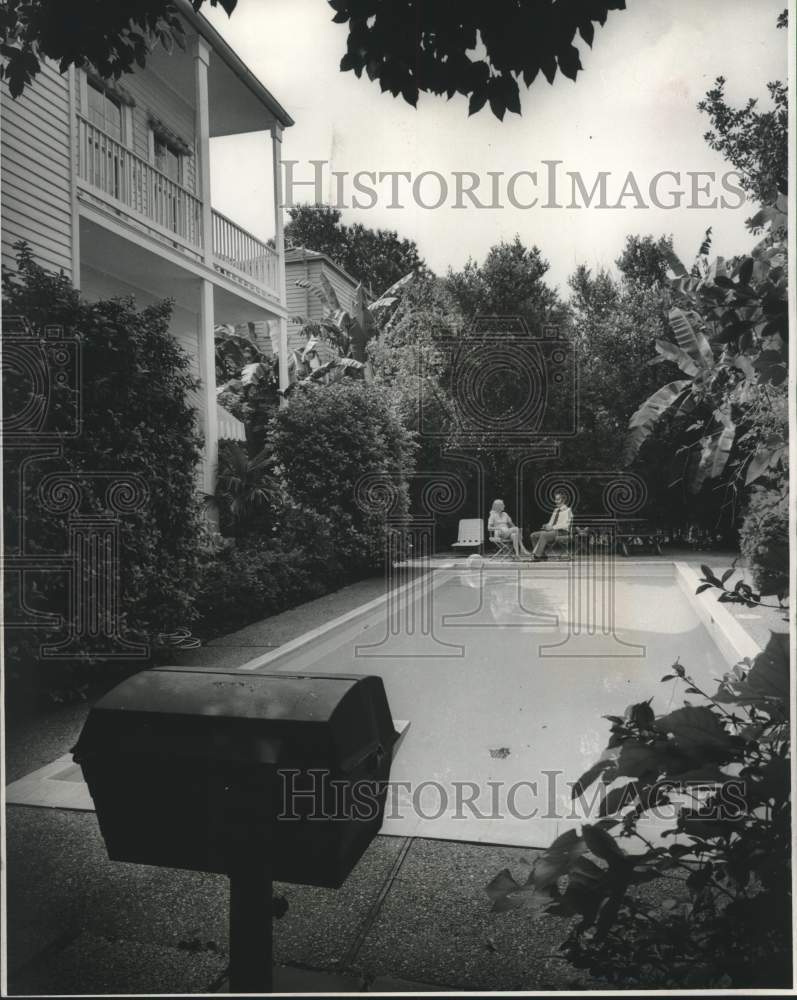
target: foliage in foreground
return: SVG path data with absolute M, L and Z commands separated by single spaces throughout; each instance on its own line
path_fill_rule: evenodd
M 347 51 L 339 67 L 345 71 L 352 70 L 360 78 L 364 69 L 370 80 L 378 80 L 381 88 L 415 106 L 422 91 L 450 97 L 457 93 L 469 98 L 469 115 L 478 112 L 488 103 L 493 114 L 502 121 L 507 110 L 520 114 L 519 81 L 529 87 L 540 73 L 552 84 L 558 72 L 574 81 L 582 66 L 576 42 L 577 36 L 592 47 L 596 23 L 603 26 L 610 11 L 625 10 L 625 0 L 595 0 L 588 4 L 552 2 L 501 4 L 439 4 L 418 6 L 407 0 L 330 0 L 338 23 L 349 23 Z
M 777 988 L 791 985 L 791 852 L 788 634 L 773 633 L 766 649 L 751 662 L 743 661 L 726 674 L 712 698 L 701 692 L 678 661 L 662 682 L 683 681 L 698 700 L 657 718 L 648 702 L 628 706 L 623 716 L 608 716 L 612 731 L 604 755 L 573 785 L 573 798 L 580 798 L 600 778 L 603 790 L 597 819 L 560 835 L 536 863 L 525 885 L 519 885 L 506 869 L 487 886 L 496 911 L 522 908 L 532 912 L 578 918 L 561 947 L 564 958 L 610 983 L 647 988 Z M 656 825 L 662 835 L 655 840 L 645 819 L 666 816 L 669 808 L 674 822 Z
M 94 0 L 5 0 L 0 7 L 0 79 L 7 80 L 12 97 L 18 97 L 40 71 L 42 57 L 55 61 L 62 73 L 70 66 L 84 67 L 91 64 L 102 77 L 117 79 L 138 67 L 143 68 L 155 42 L 159 42 L 169 51 L 174 44 L 184 45 L 184 30 L 176 5 L 168 0 L 116 0 L 112 3 L 98 3 Z M 237 0 L 209 0 L 211 6 L 221 5 L 230 15 L 237 4 Z M 205 0 L 192 0 L 193 7 L 198 10 Z
M 120 544 L 118 564 L 122 634 L 131 641 L 151 643 L 192 621 L 197 584 L 197 546 L 201 514 L 195 490 L 201 443 L 191 396 L 196 387 L 188 357 L 168 331 L 172 305 L 167 302 L 138 311 L 128 298 L 86 303 L 64 275 L 54 275 L 37 265 L 25 245 L 19 245 L 18 273 L 3 275 L 3 315 L 25 331 L 22 349 L 10 340 L 10 324 L 4 325 L 4 417 L 12 424 L 15 415 L 43 404 L 48 421 L 38 429 L 21 427 L 20 446 L 4 448 L 5 546 L 10 553 L 20 547 L 26 557 L 57 557 L 68 552 L 71 514 L 43 496 L 46 474 L 68 477 L 80 499 L 76 514 L 114 514 L 109 507 L 109 485 L 133 475 L 144 484 L 140 510 L 118 514 Z M 44 571 L 28 574 L 26 593 L 14 589 L 14 574 L 7 575 L 6 608 L 20 609 L 20 600 L 36 611 L 62 617 L 68 613 L 62 572 Z M 82 365 L 81 376 L 60 384 L 54 370 L 39 385 L 26 365 L 13 362 L 19 349 L 44 358 L 55 326 L 60 340 L 77 345 Z M 32 672 L 41 641 L 57 641 L 64 633 L 43 628 L 7 628 L 7 650 L 13 670 Z M 58 448 L 51 446 L 36 457 L 33 447 L 42 428 L 61 440 Z M 91 660 L 98 645 L 88 634 L 82 647 L 72 646 L 70 656 Z M 66 674 L 63 661 L 54 661 L 45 673 L 55 687 Z M 71 435 L 74 413 L 81 417 L 78 435 Z M 98 567 L 92 564 L 85 572 L 98 574 Z

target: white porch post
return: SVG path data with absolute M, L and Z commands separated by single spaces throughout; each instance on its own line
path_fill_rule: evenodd
M 212 282 L 203 278 L 200 282 L 200 300 L 198 341 L 201 394 L 202 429 L 205 441 L 201 482 L 201 490 L 207 494 L 214 493 L 218 458 L 218 422 L 216 394 L 215 350 L 214 327 L 215 323 L 214 290 Z M 197 194 L 201 201 L 203 260 L 211 268 L 213 247 L 210 184 L 210 167 L 208 69 L 211 49 L 200 35 L 195 38 L 194 61 L 196 110 L 195 115 Z
M 200 279 L 199 357 L 202 403 L 202 429 L 205 440 L 201 490 L 208 495 L 215 491 L 216 472 L 218 459 L 218 417 L 216 397 L 215 348 L 214 331 L 214 288 L 212 282 L 206 279 Z
M 196 108 L 195 117 L 195 127 L 197 154 L 197 196 L 201 199 L 203 244 L 203 256 L 206 264 L 212 265 L 213 237 L 210 186 L 209 106 L 208 85 L 208 69 L 210 57 L 210 48 L 201 36 L 195 38 L 194 63 Z
M 279 261 L 280 302 L 283 308 L 287 308 L 283 211 L 282 175 L 281 170 L 282 148 L 282 126 L 274 121 L 270 127 L 272 139 L 272 160 L 274 203 L 275 243 Z M 287 319 L 281 316 L 278 321 L 279 327 L 278 343 L 279 383 L 280 390 L 283 394 L 289 385 L 287 327 Z M 284 407 L 287 403 L 285 395 L 280 395 L 280 405 Z

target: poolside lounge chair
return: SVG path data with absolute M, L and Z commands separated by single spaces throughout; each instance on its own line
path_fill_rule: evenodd
M 458 527 L 458 534 L 457 541 L 453 543 L 452 548 L 457 549 L 472 549 L 476 551 L 480 550 L 484 542 L 484 523 L 480 518 L 474 519 L 460 519 Z

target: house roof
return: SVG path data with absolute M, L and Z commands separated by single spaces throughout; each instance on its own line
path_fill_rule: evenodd
M 195 12 L 190 0 L 176 0 L 178 8 L 183 16 L 206 41 L 214 51 L 236 76 L 271 113 L 278 122 L 285 127 L 293 126 L 294 120 L 265 86 L 261 82 L 206 18 L 200 13 Z
M 326 254 L 303 247 L 291 247 L 285 249 L 285 264 L 296 263 L 303 262 L 307 260 L 320 260 L 324 261 L 341 274 L 354 287 L 361 283 Z M 371 297 L 368 289 L 364 288 L 365 293 L 367 297 Z

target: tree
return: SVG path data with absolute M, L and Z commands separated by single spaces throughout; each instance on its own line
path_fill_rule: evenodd
M 741 176 L 741 186 L 758 203 L 764 205 L 774 203 L 779 193 L 787 192 L 788 162 L 788 87 L 779 81 L 770 82 L 767 86 L 772 102 L 772 109 L 760 112 L 757 100 L 750 98 L 742 108 L 734 108 L 727 103 L 724 91 L 726 80 L 721 75 L 697 107 L 709 116 L 712 126 L 703 136 L 711 148 L 719 152 L 734 166 Z M 779 28 L 787 27 L 788 15 L 785 9 L 779 17 L 777 24 Z
M 422 473 L 441 467 L 443 447 L 449 438 L 452 421 L 452 403 L 449 378 L 450 366 L 448 353 L 444 345 L 450 343 L 461 333 L 463 321 L 457 305 L 442 279 L 426 274 L 410 283 L 391 316 L 384 322 L 379 337 L 370 341 L 367 348 L 375 383 L 388 397 L 406 429 L 411 432 L 417 443 L 416 466 Z M 415 501 L 422 484 L 415 482 L 411 500 Z
M 470 259 L 459 273 L 450 270 L 446 279 L 448 289 L 467 321 L 479 315 L 521 316 L 535 335 L 539 335 L 544 324 L 564 324 L 568 315 L 556 292 L 542 281 L 550 266 L 536 246 L 526 247 L 516 235 L 512 242 L 502 241 L 490 248 L 482 265 Z
M 488 103 L 494 115 L 502 120 L 507 110 L 520 114 L 519 80 L 529 87 L 541 71 L 551 85 L 558 71 L 573 81 L 582 67 L 575 41 L 576 33 L 591 47 L 594 39 L 594 23 L 605 24 L 609 10 L 625 10 L 625 0 L 506 0 L 500 3 L 419 3 L 415 0 L 330 0 L 336 23 L 349 24 L 347 52 L 339 68 L 379 81 L 381 88 L 415 106 L 421 91 L 451 97 L 457 92 L 469 98 L 469 114 L 476 113 Z M 481 50 L 481 57 L 472 57 L 473 50 Z
M 682 275 L 672 281 L 672 304 L 667 317 L 672 339 L 658 339 L 655 346 L 660 359 L 676 364 L 685 377 L 669 381 L 641 404 L 630 420 L 626 457 L 633 461 L 664 414 L 674 414 L 683 424 L 687 450 L 686 476 L 693 490 L 698 491 L 705 481 L 719 478 L 727 468 L 735 468 L 735 478 L 749 485 L 777 466 L 786 467 L 787 408 L 782 402 L 786 392 L 788 339 L 786 245 L 782 235 L 787 218 L 773 207 L 772 230 L 749 255 L 726 263 L 720 258 L 710 264 L 703 262 L 699 276 Z
M 628 235 L 622 254 L 615 262 L 626 281 L 637 281 L 648 287 L 664 282 L 671 267 L 674 254 L 672 235 L 662 236 L 657 239 L 650 235 L 644 236 Z
M 662 300 L 659 291 L 643 281 L 616 282 L 605 270 L 593 275 L 582 265 L 570 278 L 573 336 L 578 352 L 580 377 L 579 392 L 578 436 L 562 444 L 569 468 L 592 467 L 615 468 L 617 464 L 617 445 L 624 435 L 628 420 L 636 407 L 655 388 L 657 375 L 647 364 L 657 339 L 665 334 Z
M 322 204 L 306 204 L 287 209 L 290 220 L 285 228 L 285 240 L 288 245 L 300 246 L 325 254 L 364 285 L 372 295 L 379 295 L 410 271 L 420 271 L 426 268 L 414 241 L 401 238 L 396 231 L 368 228 L 359 223 L 347 225 L 341 223 L 341 213 L 338 209 Z
M 742 108 L 735 108 L 727 103 L 724 90 L 726 81 L 721 75 L 706 96 L 698 105 L 699 109 L 709 115 L 713 127 L 703 135 L 710 147 L 723 155 L 739 172 L 741 186 L 757 203 L 766 204 L 774 201 L 778 193 L 787 191 L 788 161 L 788 90 L 786 85 L 779 81 L 770 82 L 767 86 L 773 105 L 769 111 L 758 111 L 758 100 L 750 98 Z
M 82 67 L 89 64 L 103 77 L 116 79 L 138 66 L 144 68 L 153 40 L 169 49 L 175 44 L 182 45 L 184 33 L 177 5 L 169 0 L 115 0 L 111 3 L 100 0 L 5 0 L 0 7 L 0 54 L 4 58 L 0 68 L 0 78 L 7 79 L 11 96 L 18 97 L 39 73 L 42 56 L 55 61 L 62 73 L 71 65 Z M 235 8 L 238 0 L 209 0 L 211 6 L 219 5 L 230 15 Z M 191 0 L 194 10 L 199 10 L 205 0 Z
M 566 412 L 572 386 L 568 378 L 560 386 L 546 380 L 545 361 L 541 377 L 529 353 L 516 339 L 536 341 L 542 337 L 546 326 L 557 326 L 566 340 L 569 333 L 569 312 L 556 293 L 543 280 L 550 266 L 537 246 L 528 247 L 517 236 L 510 242 L 503 241 L 490 248 L 482 264 L 469 260 L 460 272 L 450 271 L 443 282 L 464 320 L 464 347 L 452 365 L 448 382 L 460 419 L 456 420 L 448 447 L 474 449 L 484 471 L 486 489 L 494 496 L 513 496 L 516 486 L 518 426 L 513 415 L 522 414 L 529 404 L 529 385 L 535 386 L 535 403 L 541 403 L 537 414 L 549 427 L 562 426 L 555 415 Z M 473 419 L 462 416 L 475 405 L 492 427 L 489 437 L 473 445 Z M 477 401 L 472 395 L 473 357 L 481 373 Z M 541 437 L 540 423 L 529 431 Z M 518 319 L 524 322 L 528 331 L 523 332 Z

